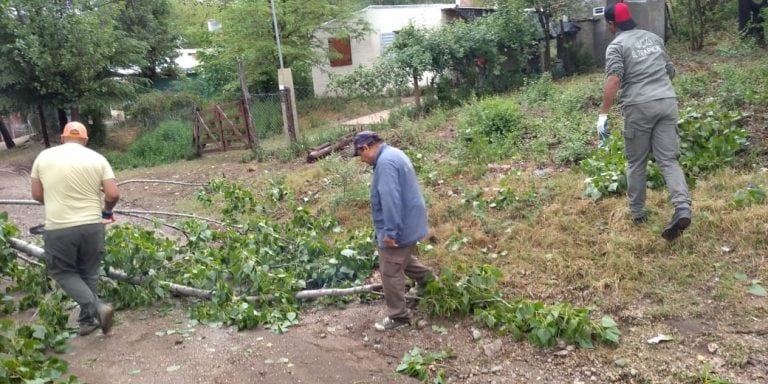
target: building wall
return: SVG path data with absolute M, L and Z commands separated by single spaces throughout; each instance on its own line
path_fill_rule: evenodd
M 331 67 L 326 59 L 323 66 L 312 67 L 313 84 L 315 95 L 327 97 L 330 80 L 329 74 L 338 75 L 348 74 L 361 65 L 372 65 L 380 55 L 383 49 L 381 42 L 382 34 L 395 32 L 410 24 L 420 27 L 434 28 L 443 24 L 441 9 L 455 7 L 455 4 L 426 4 L 422 5 L 376 6 L 370 6 L 361 11 L 361 17 L 370 24 L 372 32 L 364 38 L 351 40 L 350 44 L 352 53 L 352 64 L 347 66 Z M 320 34 L 316 35 L 322 41 L 326 41 L 331 36 Z M 328 51 L 327 43 L 324 48 L 327 55 Z
M 603 7 L 618 2 L 614 0 L 603 1 L 599 0 L 585 0 L 586 8 L 583 15 L 574 15 L 573 20 L 582 28 L 577 35 L 577 41 L 581 42 L 584 47 L 591 48 L 592 55 L 597 66 L 603 67 L 605 63 L 605 50 L 615 36 L 609 32 L 603 16 L 593 16 L 593 7 Z M 639 29 L 643 29 L 652 32 L 665 39 L 665 0 L 625 0 Z

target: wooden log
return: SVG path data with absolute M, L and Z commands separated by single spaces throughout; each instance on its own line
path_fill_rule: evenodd
M 299 291 L 295 293 L 295 298 L 300 300 L 317 298 L 328 296 L 343 296 L 375 291 L 379 291 L 383 288 L 381 284 L 369 284 L 369 285 L 347 288 L 335 288 Z M 214 291 L 201 289 L 164 281 L 158 281 L 160 285 L 166 287 L 173 295 L 188 297 L 194 297 L 207 300 L 211 299 Z M 8 242 L 11 247 L 30 256 L 36 257 L 41 260 L 45 261 L 44 250 L 37 246 L 16 238 L 8 238 Z M 109 278 L 116 280 L 125 282 L 136 285 L 142 285 L 143 281 L 142 277 L 128 276 L 125 272 L 110 268 L 106 273 Z M 242 297 L 245 301 L 254 302 L 270 301 L 273 299 L 271 295 L 265 296 L 250 296 Z
M 350 132 L 340 138 L 337 142 L 319 149 L 310 151 L 307 156 L 307 162 L 312 163 L 332 153 L 343 149 L 349 145 L 354 139 L 356 132 Z

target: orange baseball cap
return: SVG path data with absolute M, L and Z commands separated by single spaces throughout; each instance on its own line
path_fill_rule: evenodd
M 82 123 L 78 122 L 70 122 L 65 125 L 63 132 L 61 136 L 63 137 L 74 138 L 88 139 L 88 135 L 86 127 Z

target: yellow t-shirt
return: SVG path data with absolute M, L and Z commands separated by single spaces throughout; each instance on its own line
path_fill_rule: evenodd
M 45 230 L 53 230 L 101 222 L 102 200 L 102 180 L 115 179 L 112 168 L 106 159 L 100 154 L 82 145 L 75 143 L 67 143 L 42 151 L 34 161 L 31 173 L 31 177 L 40 179 L 43 187 L 45 206 Z

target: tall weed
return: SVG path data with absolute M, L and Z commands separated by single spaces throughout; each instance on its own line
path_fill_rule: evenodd
M 107 152 L 105 155 L 115 169 L 127 169 L 141 167 L 148 167 L 175 162 L 193 157 L 195 153 L 192 143 L 192 127 L 190 123 L 175 121 L 165 121 L 155 129 L 144 133 L 132 144 L 126 152 Z

